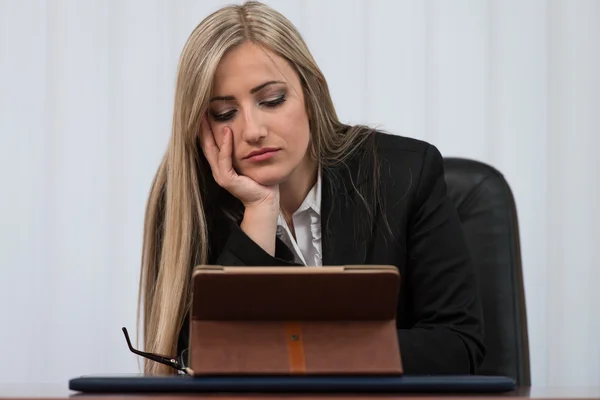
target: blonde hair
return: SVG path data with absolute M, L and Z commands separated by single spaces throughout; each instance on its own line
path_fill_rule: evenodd
M 201 118 L 206 111 L 211 93 L 214 73 L 223 55 L 231 48 L 245 41 L 250 41 L 270 50 L 287 60 L 297 72 L 301 81 L 311 128 L 310 155 L 325 168 L 344 162 L 359 148 L 370 132 L 368 128 L 360 126 L 350 127 L 339 122 L 326 81 L 298 31 L 284 16 L 266 5 L 251 0 L 244 4 L 224 7 L 208 16 L 194 29 L 183 49 L 178 66 L 171 136 L 168 148 L 152 183 L 145 216 L 138 313 L 143 310 L 144 350 L 161 354 L 176 355 L 178 336 L 189 308 L 191 272 L 196 265 L 208 263 L 208 230 L 205 193 L 212 176 L 197 141 Z M 149 374 L 170 374 L 175 372 L 168 367 L 145 359 L 144 373 Z

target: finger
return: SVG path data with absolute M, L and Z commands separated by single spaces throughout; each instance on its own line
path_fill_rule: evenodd
M 206 115 L 201 119 L 201 140 L 202 148 L 207 159 L 212 169 L 216 169 L 218 166 L 218 158 L 219 150 L 216 143 Z
M 232 147 L 233 149 L 232 140 L 232 133 L 230 127 L 224 127 L 224 135 L 223 142 L 220 149 L 218 156 L 219 171 L 226 176 L 231 177 L 234 173 L 232 165 Z

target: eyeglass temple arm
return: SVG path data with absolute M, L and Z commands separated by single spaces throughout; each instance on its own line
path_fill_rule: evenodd
M 141 351 L 134 348 L 131 343 L 129 335 L 127 329 L 123 326 L 122 330 L 124 334 L 126 341 L 130 351 L 135 354 L 149 359 L 160 363 L 168 365 L 176 369 L 181 370 L 186 370 L 175 358 L 171 358 L 162 356 L 155 354 Z

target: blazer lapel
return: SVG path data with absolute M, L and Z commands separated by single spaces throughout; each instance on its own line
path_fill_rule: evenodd
M 322 171 L 321 217 L 322 231 L 322 256 L 324 266 L 333 265 L 348 265 L 365 264 L 367 250 L 370 246 L 371 235 L 364 233 L 372 231 L 371 226 L 365 226 L 366 218 L 361 219 L 361 214 L 365 212 L 365 206 L 356 189 L 361 182 L 356 181 L 358 167 L 348 169 L 344 167 L 328 169 Z

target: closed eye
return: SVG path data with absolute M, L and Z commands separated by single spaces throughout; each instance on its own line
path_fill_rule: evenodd
M 264 106 L 268 108 L 275 108 L 283 104 L 286 100 L 286 94 L 284 93 L 274 99 L 260 102 L 259 105 Z M 225 122 L 231 120 L 235 115 L 237 111 L 235 108 L 224 113 L 218 114 L 211 113 L 215 121 L 220 122 Z
M 220 122 L 222 122 L 230 120 L 234 115 L 236 111 L 237 110 L 233 109 L 225 113 L 219 114 L 212 114 L 214 120 Z
M 283 94 L 278 97 L 272 100 L 266 101 L 261 102 L 260 104 L 272 108 L 276 107 L 282 104 L 286 101 L 286 97 L 285 94 Z

